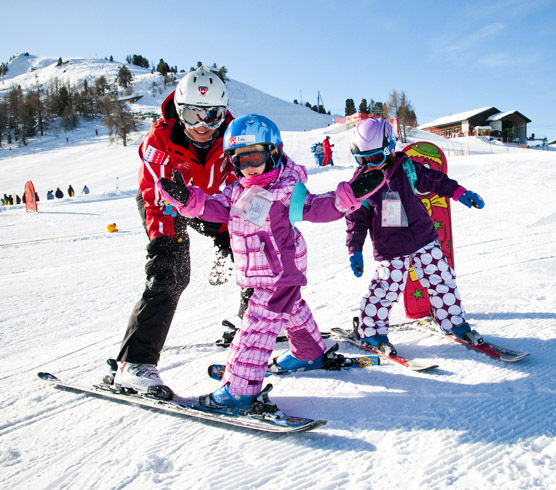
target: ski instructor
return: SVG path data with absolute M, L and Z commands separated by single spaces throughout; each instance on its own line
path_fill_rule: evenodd
M 229 184 L 236 180 L 231 163 L 224 153 L 222 136 L 233 118 L 227 109 L 228 97 L 224 82 L 206 67 L 202 66 L 184 77 L 173 92 L 164 101 L 161 107 L 162 117 L 153 124 L 139 147 L 141 162 L 137 200 L 139 212 L 148 235 L 145 290 L 132 312 L 117 358 L 118 368 L 114 376 L 114 384 L 141 392 L 152 391 L 164 384 L 156 368 L 181 294 L 190 282 L 190 258 L 188 225 L 197 231 L 213 238 L 218 254 L 231 254 L 227 226 L 216 223 L 209 223 L 196 219 L 186 219 L 178 215 L 173 217 L 157 190 L 156 183 L 161 177 L 170 178 L 175 171 L 180 171 L 189 184 L 200 187 L 205 192 L 212 195 L 218 193 L 222 184 Z

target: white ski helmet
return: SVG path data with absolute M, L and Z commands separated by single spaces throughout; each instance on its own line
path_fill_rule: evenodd
M 225 118 L 228 101 L 228 96 L 225 84 L 217 75 L 209 70 L 204 65 L 199 68 L 189 73 L 179 82 L 174 95 L 174 102 L 176 110 L 181 121 L 187 126 L 191 128 L 197 127 L 201 125 L 214 129 L 221 125 Z
M 225 84 L 217 75 L 204 66 L 187 74 L 179 83 L 176 89 L 174 99 L 176 106 L 181 104 L 198 106 L 203 107 L 226 107 L 228 103 L 228 96 Z

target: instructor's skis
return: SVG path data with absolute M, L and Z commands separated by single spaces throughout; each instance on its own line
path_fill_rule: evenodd
M 326 424 L 326 420 L 314 420 L 309 418 L 287 415 L 280 411 L 273 413 L 266 412 L 258 413 L 251 413 L 237 410 L 208 408 L 199 405 L 198 398 L 192 397 L 187 398 L 176 395 L 167 400 L 145 395 L 134 393 L 103 383 L 91 386 L 86 386 L 62 381 L 51 373 L 39 372 L 39 378 L 50 383 L 59 389 L 118 402 L 125 403 L 169 414 L 193 418 L 204 422 L 208 421 L 258 431 L 280 433 L 302 432 L 316 429 Z M 265 389 L 268 393 L 273 385 L 268 385 Z
M 226 348 L 230 346 L 237 331 L 237 327 L 231 322 L 227 320 L 222 320 L 222 325 L 227 329 L 222 333 L 222 338 L 217 340 L 215 343 L 215 345 Z M 286 336 L 279 336 L 276 338 L 276 342 L 287 342 L 288 340 Z M 330 332 L 321 332 L 322 339 L 330 338 Z

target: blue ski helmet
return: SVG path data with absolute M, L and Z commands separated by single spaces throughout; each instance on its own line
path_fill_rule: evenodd
M 268 150 L 281 149 L 283 145 L 279 129 L 274 122 L 264 116 L 255 114 L 250 114 L 233 120 L 228 126 L 224 134 L 223 143 L 225 153 L 232 154 L 234 149 L 241 147 L 259 144 L 264 145 Z

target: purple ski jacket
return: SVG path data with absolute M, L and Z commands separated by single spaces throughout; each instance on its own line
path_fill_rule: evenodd
M 384 170 L 385 180 L 383 187 L 367 199 L 370 209 L 364 206 L 346 216 L 347 228 L 347 235 L 346 244 L 350 253 L 363 250 L 363 246 L 368 232 L 374 248 L 374 257 L 377 261 L 390 260 L 396 257 L 410 255 L 439 237 L 434 225 L 425 207 L 418 196 L 413 192 L 411 185 L 402 165 L 408 158 L 405 153 L 397 152 L 394 164 L 389 168 Z M 420 192 L 434 192 L 443 197 L 453 197 L 455 191 L 460 187 L 457 181 L 448 178 L 446 174 L 426 167 L 418 162 L 412 161 L 417 176 L 416 187 Z M 398 192 L 409 223 L 407 227 L 383 227 L 381 222 L 383 194 L 389 190 Z
M 247 191 L 239 182 L 227 186 L 221 194 L 207 195 L 199 217 L 204 220 L 214 222 L 228 222 L 236 272 L 237 283 L 242 287 L 270 287 L 303 286 L 307 284 L 306 274 L 307 266 L 307 245 L 300 231 L 291 224 L 289 217 L 289 209 L 292 193 L 296 182 L 307 183 L 307 170 L 284 155 L 278 176 L 275 181 L 266 188 L 272 195 L 272 204 L 264 222 L 260 227 L 242 218 L 234 205 Z M 341 211 L 334 191 L 315 195 L 306 193 L 303 209 L 303 220 L 313 222 L 331 222 L 344 217 L 345 213 Z

